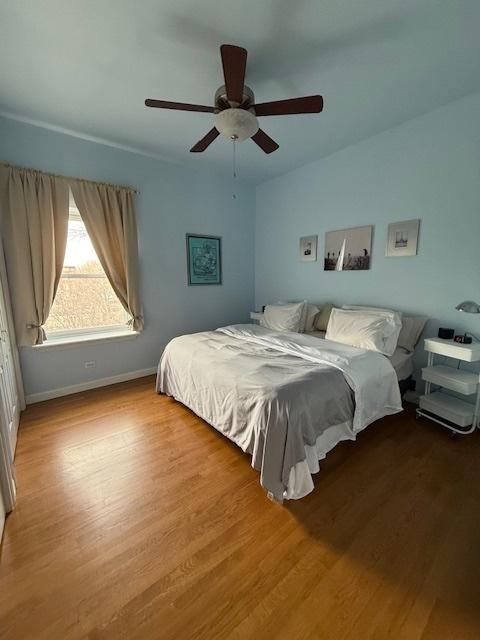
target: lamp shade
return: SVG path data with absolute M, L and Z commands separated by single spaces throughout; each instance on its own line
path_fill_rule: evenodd
M 257 119 L 254 114 L 247 110 L 236 108 L 228 108 L 218 113 L 215 118 L 215 126 L 220 133 L 226 138 L 240 142 L 249 138 L 257 132 L 259 127 Z
M 459 303 L 456 307 L 456 309 L 467 313 L 480 313 L 480 305 L 477 303 L 473 301 L 469 300 Z

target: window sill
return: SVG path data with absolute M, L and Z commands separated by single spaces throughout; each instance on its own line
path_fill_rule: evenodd
M 80 347 L 88 344 L 95 343 L 95 344 L 108 342 L 128 340 L 137 338 L 141 332 L 129 330 L 116 330 L 118 331 L 107 332 L 89 333 L 81 335 L 54 337 L 48 339 L 42 344 L 30 347 L 35 350 L 56 350 L 71 347 Z

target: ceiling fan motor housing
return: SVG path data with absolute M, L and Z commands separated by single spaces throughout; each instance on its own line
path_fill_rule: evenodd
M 244 84 L 242 102 L 239 104 L 235 102 L 230 102 L 227 97 L 226 85 L 221 85 L 215 93 L 214 100 L 215 108 L 219 111 L 232 107 L 240 107 L 244 109 L 251 107 L 254 103 L 254 93 L 251 88 Z

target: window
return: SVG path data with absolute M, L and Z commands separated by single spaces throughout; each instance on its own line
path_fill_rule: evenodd
M 47 337 L 52 337 L 123 330 L 127 329 L 128 315 L 115 294 L 99 261 L 84 224 L 71 194 L 70 196 L 69 219 L 66 251 L 62 273 L 53 306 L 45 326 Z

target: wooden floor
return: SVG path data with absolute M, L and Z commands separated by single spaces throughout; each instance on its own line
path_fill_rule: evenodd
M 30 406 L 22 417 L 17 451 L 18 507 L 7 519 L 0 566 L 0 636 L 2 640 L 205 639 L 478 640 L 480 636 L 480 433 L 456 441 L 430 423 L 416 422 L 411 412 L 380 421 L 365 431 L 355 443 L 341 444 L 327 457 L 312 495 L 281 507 L 268 501 L 247 456 L 180 404 L 155 394 L 152 377 Z

